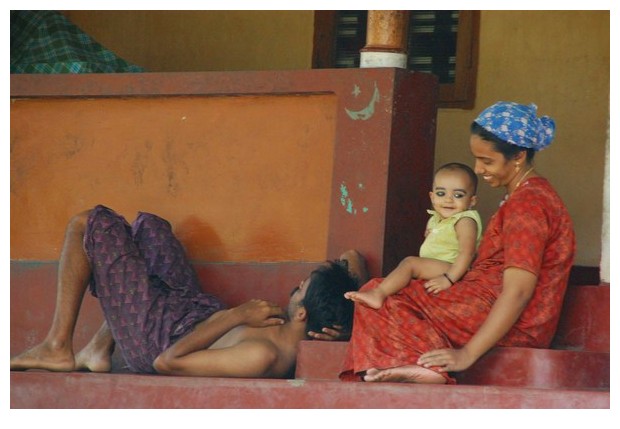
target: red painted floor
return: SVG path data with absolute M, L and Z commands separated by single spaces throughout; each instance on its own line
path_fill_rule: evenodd
M 226 409 L 245 408 L 285 409 L 290 408 L 340 409 L 359 408 L 372 409 L 399 408 L 566 408 L 610 408 L 610 395 L 608 391 L 594 391 L 563 389 L 544 389 L 486 386 L 409 385 L 394 383 L 357 383 L 323 380 L 267 380 L 153 376 L 126 374 L 101 374 L 79 373 L 65 374 L 34 372 L 11 372 L 11 408 L 222 408 Z

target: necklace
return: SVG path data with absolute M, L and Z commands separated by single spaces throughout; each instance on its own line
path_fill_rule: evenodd
M 516 184 L 512 192 L 516 191 L 516 190 L 520 185 L 521 183 L 525 178 L 527 176 L 534 170 L 534 167 L 531 167 L 530 169 L 523 174 Z M 506 193 L 503 199 L 500 203 L 500 206 L 504 204 L 508 199 L 510 195 L 511 194 Z
M 525 177 L 529 175 L 534 169 L 534 167 L 532 167 L 524 174 L 523 174 L 516 184 L 514 190 L 513 188 L 513 193 L 517 189 Z

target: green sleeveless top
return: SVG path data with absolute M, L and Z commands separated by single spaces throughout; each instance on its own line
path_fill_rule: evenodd
M 453 264 L 459 252 L 459 246 L 455 229 L 455 225 L 461 218 L 466 217 L 473 219 L 476 223 L 478 228 L 477 235 L 476 247 L 479 245 L 482 234 L 482 222 L 479 213 L 475 210 L 466 210 L 443 220 L 435 210 L 427 210 L 428 213 L 432 215 L 427 224 L 427 236 L 420 249 L 419 256 L 422 257 L 441 260 Z

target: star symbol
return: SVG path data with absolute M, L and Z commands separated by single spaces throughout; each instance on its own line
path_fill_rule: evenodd
M 360 96 L 358 95 L 362 92 L 361 91 L 358 85 L 354 85 L 354 89 L 353 89 L 352 93 L 355 97 Z

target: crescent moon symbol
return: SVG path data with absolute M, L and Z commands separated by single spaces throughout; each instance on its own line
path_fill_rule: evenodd
M 374 114 L 375 110 L 375 105 L 380 99 L 380 94 L 377 86 L 375 81 L 375 83 L 373 95 L 368 105 L 364 108 L 360 110 L 355 111 L 345 108 L 347 115 L 353 120 L 367 120 L 371 118 Z

